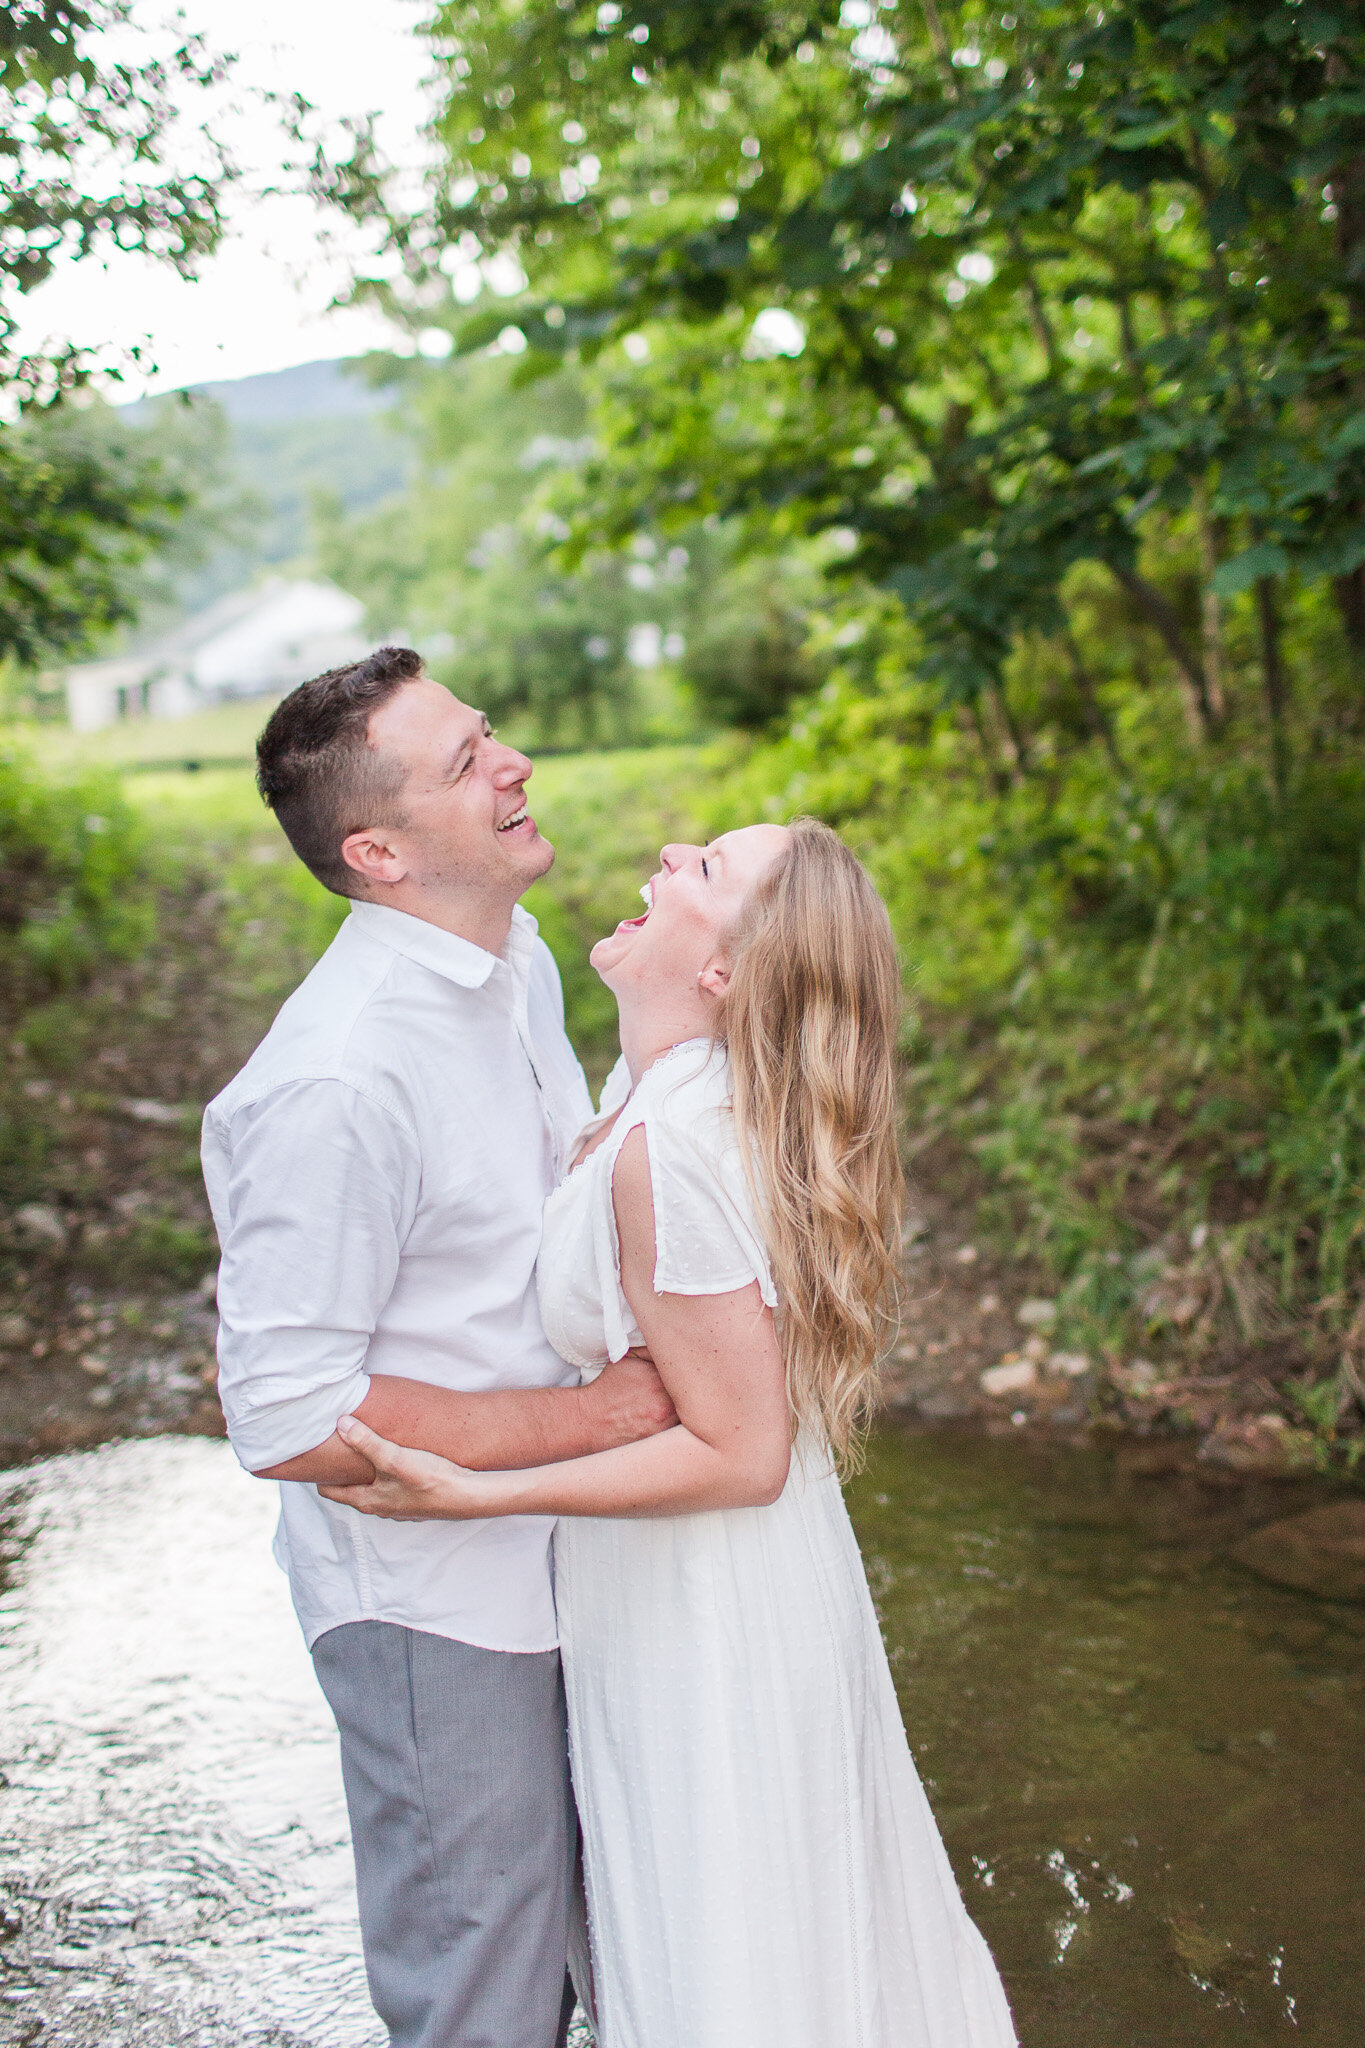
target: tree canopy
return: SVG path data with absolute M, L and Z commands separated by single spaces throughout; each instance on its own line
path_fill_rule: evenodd
M 129 614 L 134 602 L 129 566 L 167 538 L 191 499 L 191 480 L 154 437 L 115 427 L 80 401 L 96 370 L 119 371 L 93 342 L 27 351 L 19 342 L 18 303 L 49 277 L 55 264 L 115 251 L 147 254 L 187 272 L 222 236 L 222 193 L 235 173 L 207 131 L 185 120 L 184 97 L 217 82 L 223 69 L 196 37 L 175 36 L 164 50 L 135 25 L 127 0 L 0 0 L 0 507 L 0 657 L 33 664 Z
M 894 590 L 922 630 L 926 664 L 950 699 L 996 694 L 1021 632 L 1068 633 L 1067 582 L 1077 563 L 1100 565 L 1130 617 L 1154 635 L 1182 691 L 1192 737 L 1215 738 L 1227 714 L 1226 608 L 1252 592 L 1274 773 L 1283 781 L 1287 748 L 1281 618 L 1285 588 L 1330 583 L 1357 659 L 1365 657 L 1365 23 L 1360 6 L 1304 0 L 1125 0 L 1104 8 L 1068 0 L 990 16 L 969 5 L 605 5 L 479 2 L 442 7 L 437 26 L 451 94 L 441 123 L 450 161 L 429 207 L 390 215 L 388 296 L 438 318 L 445 278 L 494 251 L 516 258 L 526 289 L 499 306 L 448 317 L 465 349 L 503 338 L 529 375 L 572 354 L 602 361 L 608 443 L 591 517 L 598 533 L 693 519 L 704 509 L 761 520 L 769 533 L 830 531 L 845 565 Z M 355 204 L 380 204 L 380 185 L 357 180 Z

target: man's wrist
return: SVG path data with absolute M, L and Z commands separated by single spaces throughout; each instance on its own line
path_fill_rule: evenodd
M 586 1447 L 588 1451 L 614 1447 L 619 1438 L 620 1418 L 613 1413 L 610 1383 L 601 1373 L 584 1383 L 579 1391 L 581 1409 L 586 1419 L 587 1430 Z

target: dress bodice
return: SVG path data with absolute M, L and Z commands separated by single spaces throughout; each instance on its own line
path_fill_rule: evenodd
M 659 1292 L 700 1295 L 728 1293 L 755 1282 L 770 1308 L 777 1298 L 758 1215 L 743 1167 L 733 1120 L 728 1062 L 722 1048 L 697 1039 L 674 1048 L 646 1071 L 632 1092 L 622 1066 L 617 1068 L 602 1095 L 605 1114 L 623 1105 L 608 1138 L 571 1173 L 547 1202 L 537 1276 L 543 1327 L 556 1351 L 589 1378 L 643 1340 L 621 1286 L 612 1187 L 614 1165 L 628 1134 L 643 1124 L 648 1146 L 656 1235 L 655 1287 Z

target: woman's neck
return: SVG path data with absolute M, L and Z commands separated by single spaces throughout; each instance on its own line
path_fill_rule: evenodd
M 669 1006 L 667 1011 L 650 1005 L 636 1005 L 618 998 L 620 1042 L 633 1085 L 660 1058 L 676 1046 L 709 1035 L 713 1019 L 699 1008 Z

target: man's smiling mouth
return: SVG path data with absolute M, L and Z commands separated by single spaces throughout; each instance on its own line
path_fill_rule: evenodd
M 497 828 L 499 832 L 507 832 L 526 822 L 528 817 L 528 807 L 524 804 L 519 810 L 507 819 Z

